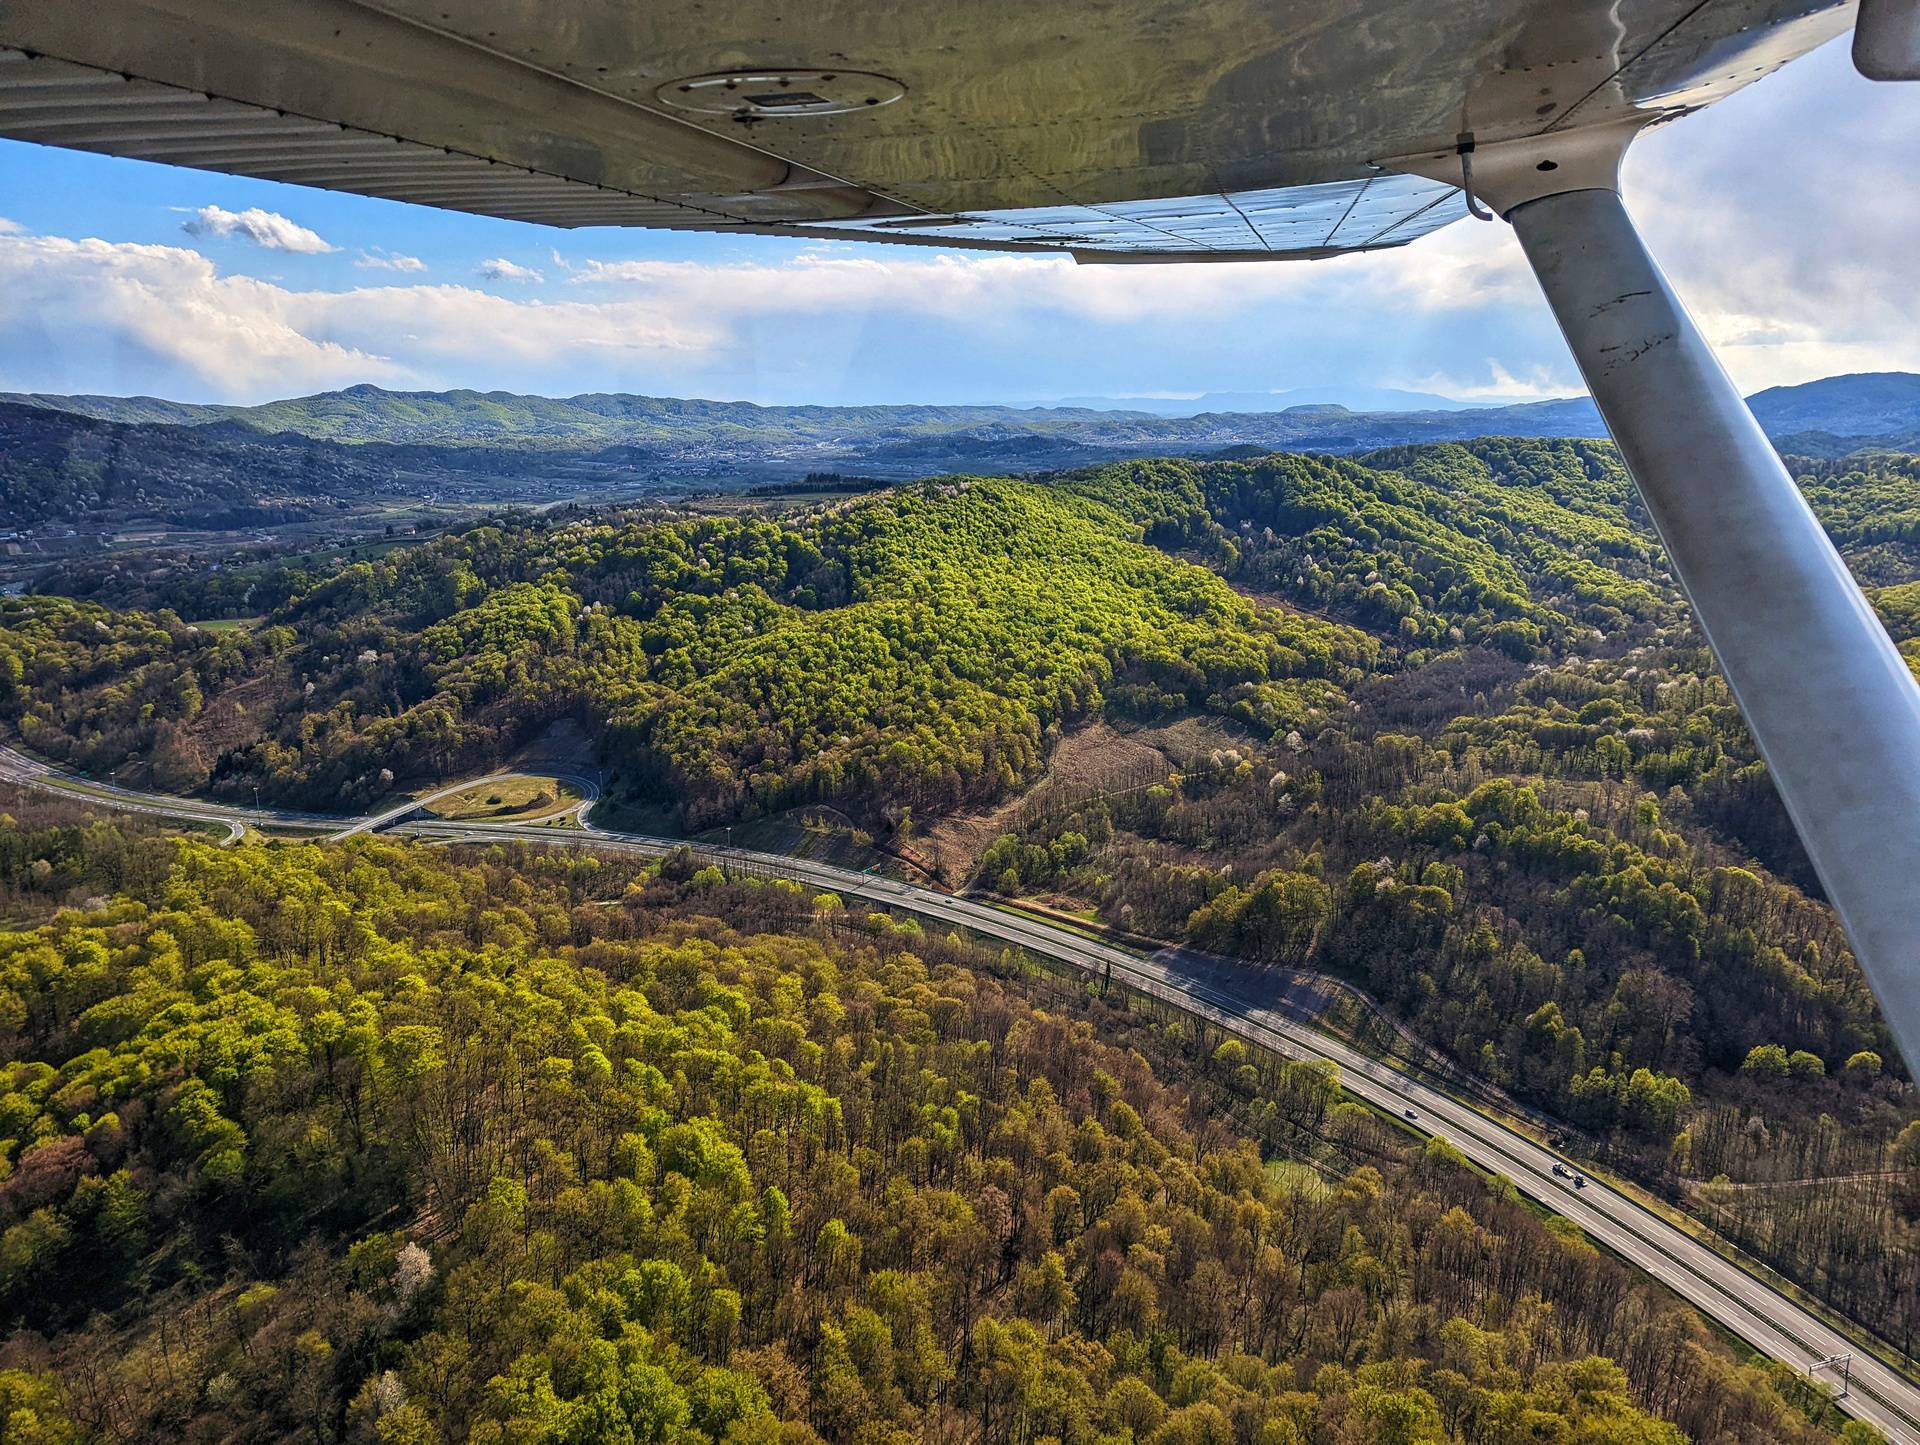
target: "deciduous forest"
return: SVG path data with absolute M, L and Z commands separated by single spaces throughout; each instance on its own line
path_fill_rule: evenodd
M 505 517 L 333 571 L 262 564 L 172 579 L 162 601 L 106 571 L 70 591 L 0 598 L 0 715 L 30 750 L 126 783 L 341 811 L 494 765 L 562 721 L 589 737 L 614 805 L 688 832 L 822 809 L 912 877 L 1014 899 L 1131 936 L 1329 976 L 1486 1087 L 1554 1117 L 1588 1157 L 1642 1181 L 1909 1353 L 1920 1330 L 1920 1111 L 1875 1006 L 1611 448 L 1594 442 L 1489 439 L 1330 457 L 1125 462 L 1026 480 L 955 478 L 793 509 Z M 228 1277 L 278 1281 L 279 1298 L 393 1303 L 339 1252 L 373 1227 L 429 1251 L 438 1283 L 377 1342 L 327 1358 L 327 1430 L 399 1416 L 453 1439 L 585 1397 L 588 1351 L 520 1369 L 503 1344 L 423 1367 L 412 1351 L 501 1305 L 448 1303 L 458 1258 L 499 1291 L 534 1278 L 611 1349 L 598 1390 L 648 1350 L 701 1421 L 692 1382 L 733 1368 L 700 1310 L 714 1289 L 739 1295 L 733 1335 L 771 1415 L 849 1440 L 866 1428 L 1030 1438 L 1535 1439 L 1449 1404 L 1436 1370 L 1481 1390 L 1496 1359 L 1516 1391 L 1592 1352 L 1627 1370 L 1616 1394 L 1699 1438 L 1767 1438 L 1775 1428 L 1702 1420 L 1646 1386 L 1627 1336 L 1595 1337 L 1538 1281 L 1454 1297 L 1398 1234 L 1430 1202 L 1507 1241 L 1481 1258 L 1525 1256 L 1522 1212 L 1333 1104 L 1310 1128 L 1276 1118 L 1212 1066 L 1068 1005 L 924 939 L 823 931 L 812 904 L 587 864 L 189 848 L 160 868 L 151 846 L 106 841 L 22 862 L 16 915 L 93 885 L 98 905 L 56 927 L 99 932 L 100 959 L 71 967 L 36 919 L 10 1045 L 23 1115 L 13 1179 L 59 1138 L 68 1199 L 151 1185 L 136 1243 L 114 1267 L 80 1207 L 36 1202 L 14 1227 L 62 1232 L 46 1257 L 101 1292 L 56 1321 L 45 1273 L 15 1298 L 20 1321 L 57 1342 L 127 1309 L 130 1261 L 189 1231 L 137 1289 L 215 1290 Z M 1046 1212 L 1056 1183 L 1088 1199 L 1081 1131 L 1123 1136 L 1090 1078 L 1145 1079 L 1124 1104 L 1154 1146 L 1241 1211 L 1341 1200 L 1338 1225 L 1395 1283 L 1289 1284 L 1309 1326 L 1247 1334 L 1271 1309 L 1237 1302 L 1205 1328 L 1173 1314 L 1258 1272 L 1264 1224 L 1229 1248 L 1211 1205 L 1156 1176 L 1135 1233 Z M 1791 466 L 1905 653 L 1920 670 L 1920 487 L 1913 457 L 1866 453 Z M 487 1043 L 513 1087 L 457 1106 L 408 1090 L 388 1144 L 370 1122 L 390 1018 L 454 1074 L 447 1018 L 485 1038 L 498 1012 L 522 1031 Z M 751 1097 L 760 1068 L 838 1101 L 838 1185 L 807 1173 L 823 1214 L 754 1154 Z M 287 1062 L 236 1064 L 194 1145 L 175 1111 L 203 1045 L 122 1064 L 147 1020 L 216 1006 L 233 1041 L 289 1038 Z M 590 1262 L 639 1249 L 605 1201 L 630 1184 L 651 1230 L 689 1208 L 686 1309 L 669 1331 Z M 312 1009 L 365 1032 L 347 1084 L 294 1024 L 268 1025 L 281 996 L 185 917 L 235 916 L 266 969 L 299 951 Z M 645 1168 L 625 1162 L 637 1098 L 674 1121 L 720 1117 L 752 1183 L 714 1201 L 644 1128 Z M 1016 1222 L 968 1266 L 913 1256 L 906 1236 L 945 1238 L 944 1202 L 911 1227 L 875 1224 L 900 1196 L 948 1189 L 975 1213 L 990 1185 Z M 143 1082 L 145 1175 L 87 1135 L 107 1109 L 61 1071 L 79 1056 Z M 854 1272 L 812 1274 L 830 1219 L 929 1301 L 926 1321 Z M 1078 1090 L 1038 1056 L 1016 1065 L 977 1015 L 986 993 L 1082 1061 Z M 237 1177 L 291 1179 L 284 1204 L 237 1206 L 202 1160 L 228 1126 L 246 1137 Z M 996 1154 L 997 1113 L 960 1178 L 967 1109 L 996 1098 L 1059 1144 Z M 801 977 L 792 1050 L 750 1033 L 769 968 Z M 772 1184 L 800 1222 L 773 1297 L 765 1234 L 750 1259 L 729 1230 L 761 1228 Z M 226 1313 L 190 1344 L 241 1391 L 255 1353 Z M 990 1333 L 1056 1413 L 1018 1414 L 979 1335 Z M 1347 1415 L 1364 1388 L 1429 1396 L 1393 1428 Z M 821 1403 L 829 1337 L 861 1384 L 851 1414 Z M 1468 1359 L 1438 1342 L 1452 1313 L 1507 1340 Z M 925 1013 L 939 1046 L 880 1045 L 895 1007 Z M 1363 1354 L 1314 1342 L 1347 1287 Z M 1158 1289 L 1154 1328 L 1113 1304 L 1137 1267 Z M 568 1089 L 635 1090 L 601 1111 L 543 1095 L 548 1063 Z M 1101 1414 L 1125 1374 L 1154 1396 L 1160 1414 Z M 1174 1387 L 1192 1360 L 1262 1405 Z M 418 906 L 366 902 L 378 873 L 422 890 Z M 650 1013 L 635 1046 L 616 996 L 630 976 Z M 1156 1213 L 1176 1200 L 1214 1231 L 1204 1248 Z M 664 951 L 693 959 L 686 995 L 657 987 Z M 1075 1241 L 1096 1236 L 1120 1263 L 1095 1282 Z M 1309 1086 L 1249 1064 L 1267 1101 Z M 271 920 L 259 899 L 331 899 Z M 552 1022 L 606 1018 L 561 1048 Z M 1553 1324 L 1516 1325 L 1531 1288 Z M 1753 1381 L 1727 1398 L 1788 1409 Z M 405 953 L 407 978 L 357 972 Z M 672 1098 L 629 1076 L 643 1055 Z M 947 1372 L 904 1360 L 928 1339 Z M 838 1071 L 800 1066 L 802 1038 Z M 879 1201 L 860 1218 L 835 1187 Z
M 0 1194 L 0 1304 L 12 1325 L 0 1374 L 6 1440 L 934 1440 L 1814 1442 L 1840 1425 L 1795 1374 L 1743 1363 L 1690 1312 L 1460 1161 L 1339 1097 L 1335 1079 L 1198 1035 L 1187 1021 L 1124 1010 L 1002 957 L 876 914 L 861 922 L 790 884 L 729 881 L 715 869 L 497 849 L 462 859 L 394 844 L 217 846 L 150 836 L 29 800 L 7 820 L 0 872 L 12 925 L 0 934 L 0 1005 L 10 1040 L 0 1112 L 8 1170 Z

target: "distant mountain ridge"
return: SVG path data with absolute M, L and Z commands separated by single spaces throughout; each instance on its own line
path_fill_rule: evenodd
M 317 519 L 398 496 L 484 505 L 589 496 L 641 497 L 789 482 L 816 471 L 897 480 L 947 473 L 1015 474 L 1054 471 L 1128 457 L 1244 455 L 1272 451 L 1355 453 L 1396 446 L 1489 437 L 1580 439 L 1606 435 L 1590 399 L 1573 398 L 1467 410 L 1362 412 L 1322 401 L 1271 411 L 1172 417 L 1141 412 L 989 405 L 762 406 L 751 403 L 599 393 L 557 398 L 465 390 L 409 393 L 364 385 L 254 406 L 199 405 L 145 397 L 0 395 L 0 529 L 55 521 L 119 527 L 135 516 L 168 525 L 229 529 Z M 1830 460 L 1865 448 L 1920 452 L 1920 375 L 1879 372 L 1766 390 L 1751 401 L 1780 450 Z
M 494 391 L 397 392 L 360 384 L 343 390 L 250 406 L 191 404 L 146 397 L 0 394 L 1 401 L 122 423 L 180 426 L 237 425 L 257 434 L 291 433 L 334 442 L 516 447 L 586 451 L 628 446 L 751 452 L 753 460 L 805 460 L 814 454 L 855 458 L 876 449 L 944 452 L 942 443 L 998 449 L 1021 435 L 1097 455 L 1143 447 L 1186 452 L 1243 444 L 1342 451 L 1396 443 L 1487 435 L 1577 437 L 1605 435 L 1590 399 L 1574 398 L 1455 410 L 1354 411 L 1334 403 L 1306 403 L 1275 411 L 1209 411 L 1186 417 L 1130 410 L 992 405 L 763 406 L 754 403 L 602 393 L 553 398 Z M 1869 438 L 1906 442 L 1920 435 L 1920 374 L 1867 372 L 1765 390 L 1750 399 L 1760 422 L 1776 440 L 1809 437 L 1824 455 L 1837 443 Z
M 520 443 L 589 446 L 642 441 L 698 433 L 799 434 L 960 429 L 1013 423 L 1041 414 L 1040 410 L 997 405 L 762 406 L 756 403 L 604 393 L 555 398 L 496 391 L 395 392 L 367 383 L 339 390 L 250 406 L 184 403 L 143 396 L 0 394 L 1 401 L 75 413 L 110 422 L 195 426 L 231 422 L 265 433 L 289 432 L 340 442 L 422 442 L 437 445 Z M 1144 413 L 1105 413 L 1069 408 L 1044 413 L 1061 421 L 1155 422 Z
M 1873 436 L 1920 433 L 1920 375 L 1902 372 L 1844 374 L 1793 386 L 1769 388 L 1748 399 L 1755 413 L 1769 432 L 1826 432 L 1840 436 Z

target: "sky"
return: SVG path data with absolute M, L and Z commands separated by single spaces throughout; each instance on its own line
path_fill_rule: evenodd
M 1216 391 L 1397 387 L 1488 401 L 1579 394 L 1578 376 L 1506 225 L 1464 221 L 1400 250 L 1315 263 L 1080 267 L 1065 259 L 607 229 L 568 231 L 0 141 L 0 391 L 89 392 L 248 403 L 368 382 L 396 389 L 492 388 L 555 395 L 606 390 L 777 403 L 1034 402 L 1069 396 L 1187 396 Z M 1748 391 L 1856 370 L 1920 370 L 1920 85 L 1872 85 L 1853 74 L 1844 38 L 1709 110 L 1648 133 L 1629 155 L 1622 188 L 1650 243 L 1736 379 Z

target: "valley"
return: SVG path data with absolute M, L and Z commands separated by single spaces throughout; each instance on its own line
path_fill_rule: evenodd
M 260 896 L 353 898 L 314 917 L 387 917 L 323 943 L 261 923 L 272 956 L 338 993 L 362 949 L 477 948 L 506 969 L 557 950 L 616 977 L 622 948 L 669 935 L 703 961 L 679 979 L 713 979 L 730 949 L 819 950 L 847 969 L 862 950 L 910 948 L 920 964 L 994 975 L 1004 944 L 1147 1000 L 1115 1011 L 1052 975 L 1003 978 L 1045 1010 L 1092 1011 L 1181 1086 L 1202 1132 L 1250 1128 L 1260 1148 L 1343 1180 L 1373 1168 L 1394 1198 L 1416 1199 L 1458 1151 L 1659 1276 L 1681 1250 L 1703 1270 L 1734 1269 L 1722 1286 L 1683 1282 L 1681 1295 L 1775 1361 L 1854 1351 L 1860 1410 L 1898 1437 L 1900 1370 L 1920 1324 L 1920 1103 L 1611 446 L 1572 438 L 1412 443 L 1352 455 L 1127 460 L 1027 476 L 499 513 L 352 550 L 266 551 L 241 565 L 61 570 L 0 601 L 0 716 L 28 758 L 12 762 L 20 939 L 65 939 L 88 897 L 129 920 L 154 916 L 187 877 L 260 872 Z M 410 1044 L 371 1042 L 389 1026 L 477 1047 L 489 1024 L 466 1004 L 430 1026 L 398 1013 L 369 1036 L 352 1099 L 300 1072 L 318 1066 L 306 1044 L 275 1064 L 313 1098 L 335 1141 L 320 1148 L 340 1211 L 328 1229 L 361 1238 L 378 1208 L 420 1211 L 436 1256 L 489 1258 L 480 1197 L 433 1143 L 381 1144 L 382 1189 L 339 1133 Z M 1920 474 L 1911 455 L 1867 452 L 1792 463 L 1897 642 L 1920 669 Z M 694 1410 L 737 1344 L 757 1385 L 727 1384 L 746 1412 L 801 1409 L 829 1439 L 862 1421 L 938 1419 L 943 1397 L 854 1369 L 864 1394 L 827 1396 L 827 1356 L 779 1386 L 753 1327 L 719 1339 L 683 1318 L 665 1368 Z M 73 1008 L 25 1016 L 45 1120 L 29 1134 L 87 1140 L 88 1042 L 161 1036 L 107 1020 L 172 984 L 130 955 L 112 987 L 75 978 Z M 245 1155 L 220 1182 L 144 1127 L 137 1170 L 260 1208 L 299 1154 L 268 1096 L 225 1092 L 222 1115 L 276 1161 Z M 107 1248 L 74 1203 L 129 1156 L 88 1146 L 68 1193 L 15 1213 L 44 1281 Z M 1712 1376 L 1745 1424 L 1692 1416 L 1694 1439 L 1842 1427 L 1791 1375 Z M 1014 1268 L 940 1284 L 942 1309 L 1029 1310 L 1046 1339 L 1046 1250 Z M 148 1199 L 142 1228 L 169 1230 L 163 1275 L 206 1258 L 210 1217 Z M 1355 1054 L 1285 1002 L 1302 979 L 1397 1054 Z M 943 1165 L 895 1131 L 862 1176 L 937 1191 Z M 485 1132 L 552 1141 L 602 1115 L 572 1094 Z M 540 1209 L 586 1207 L 601 1166 L 521 1173 Z M 425 1316 L 382 1347 L 412 1400 L 428 1386 Z M 943 1355 L 967 1409 L 999 1409 L 976 1343 Z M 138 818 L 177 816 L 210 830 L 202 855 L 142 839 Z M 1318 1058 L 1362 1101 L 1290 1113 Z M 1055 1233 L 1071 1290 L 1097 1292 L 1098 1249 Z M 284 1281 L 299 1231 L 281 1223 L 256 1239 L 257 1260 Z M 590 1376 L 548 1359 L 565 1410 L 588 1409 Z M 1332 1375 L 1315 1385 L 1314 1419 L 1360 1407 Z M 435 1428 L 487 1438 L 473 1414 L 417 1406 Z M 378 905 L 354 858 L 409 881 Z M 1626 1390 L 1670 1421 L 1709 1386 L 1658 1403 L 1629 1377 Z M 214 1331 L 204 1375 L 255 1346 Z M 1626 1191 L 1568 1198 L 1572 1171 L 1613 1179 Z M 214 913 L 241 916 L 247 884 L 220 883 Z M 1119 1317 L 1081 1310 L 1075 1326 L 1114 1341 Z M 1779 1282 L 1805 1320 L 1781 1338 Z M 342 1297 L 322 1269 L 304 1311 Z
M 1920 383 L 1909 236 L 1920 156 L 1920 0 L 1287 0 L 974 6 L 338 0 L 2 0 L 0 44 L 0 1445 L 1920 1445 Z
M 339 548 L 387 536 L 431 533 L 501 508 L 653 503 L 766 489 L 809 491 L 844 477 L 851 488 L 950 473 L 1035 474 L 1125 458 L 1287 450 L 1353 454 L 1389 446 L 1486 436 L 1585 438 L 1604 431 L 1585 399 L 1429 410 L 1355 411 L 1331 403 L 1179 415 L 1096 407 L 925 406 L 795 407 L 605 394 L 552 398 L 476 392 L 403 393 L 365 386 L 251 407 L 192 405 L 147 398 L 0 393 L 0 532 L 0 585 L 37 574 L 51 562 L 188 566 L 299 544 Z M 1842 377 L 1756 394 L 1752 405 L 1783 452 L 1831 461 L 1859 451 L 1920 448 L 1920 376 L 1886 373 Z M 1237 395 L 1221 401 L 1244 407 L 1258 398 Z

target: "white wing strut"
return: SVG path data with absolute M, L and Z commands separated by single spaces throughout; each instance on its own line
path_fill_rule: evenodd
M 1646 504 L 1688 597 L 1911 1070 L 1920 1071 L 1920 688 L 1766 437 L 1641 241 L 1615 189 L 1601 185 L 1521 201 L 1507 214 Z
M 1479 194 L 1510 221 L 1639 492 L 1912 1074 L 1920 1078 L 1920 688 L 1758 424 L 1639 237 L 1617 191 L 1620 161 L 1642 120 L 1475 146 L 1472 171 Z M 1460 175 L 1460 155 L 1443 152 L 1397 158 L 1391 167 L 1439 178 Z

